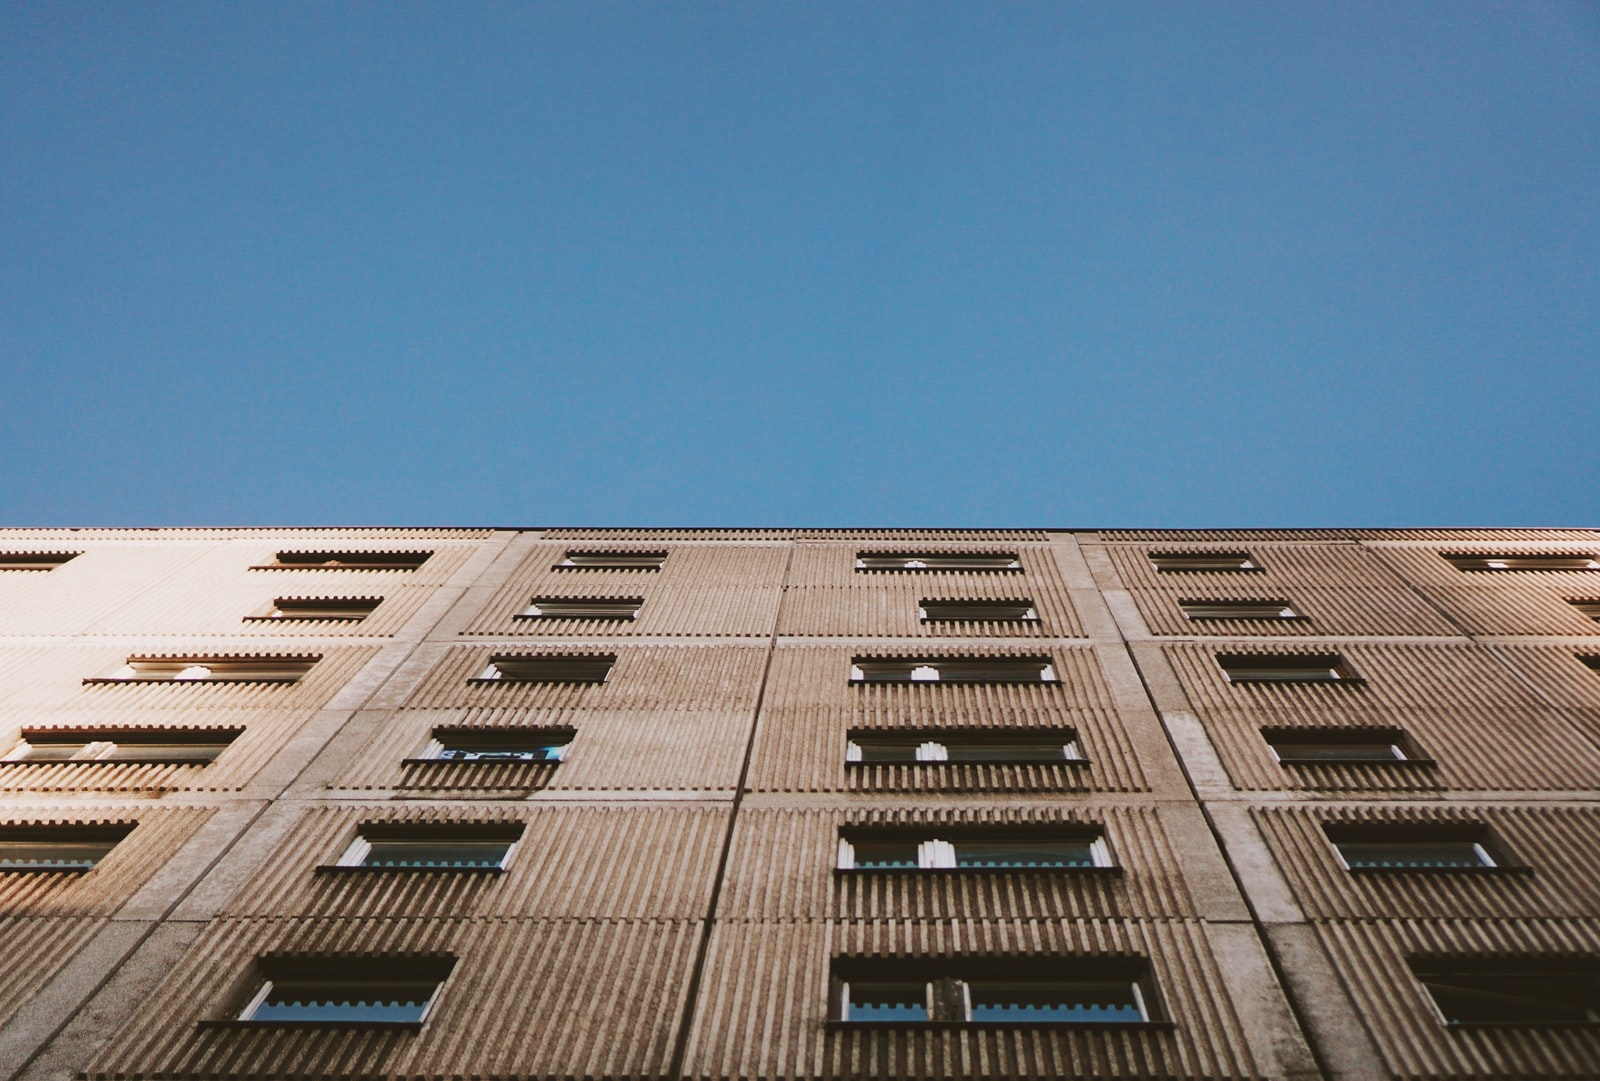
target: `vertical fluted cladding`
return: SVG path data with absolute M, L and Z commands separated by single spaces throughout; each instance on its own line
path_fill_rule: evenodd
M 90 543 L 75 537 L 52 541 L 41 538 L 18 542 L 0 535 L 0 551 L 81 552 L 64 564 L 47 571 L 0 571 L 0 611 L 4 611 L 7 635 L 60 635 L 85 633 L 109 613 L 127 609 L 198 560 L 211 545 L 188 543 Z
M 1256 642 L 1247 644 L 1171 644 L 1162 646 L 1236 785 L 1248 789 L 1322 788 L 1348 790 L 1440 787 L 1480 790 L 1589 790 L 1600 771 L 1600 755 L 1559 712 L 1541 701 L 1482 647 L 1457 644 L 1395 644 L 1349 643 L 1308 646 Z M 1366 726 L 1403 728 L 1437 766 L 1374 763 L 1355 766 L 1283 766 L 1274 759 L 1260 730 L 1273 727 L 1320 729 Z M 1228 683 L 1217 661 L 1218 654 L 1241 652 L 1268 655 L 1338 652 L 1366 683 Z
M 226 907 L 230 915 L 377 917 L 522 917 L 612 919 L 693 919 L 705 914 L 730 807 L 674 803 L 631 806 L 595 806 L 453 803 L 425 805 L 323 805 L 305 809 L 286 840 L 253 880 L 243 886 Z M 317 870 L 334 863 L 363 825 L 380 824 L 438 828 L 466 823 L 523 826 L 503 872 L 408 870 Z
M 8 800 L 0 819 L 0 827 L 31 826 L 106 827 L 129 830 L 91 871 L 81 872 L 0 872 L 0 910 L 11 916 L 41 916 L 85 918 L 111 915 L 147 880 L 169 862 L 180 847 L 212 816 L 215 808 L 195 806 L 184 807 L 74 804 L 71 808 L 16 803 Z
M 1600 807 L 1555 807 L 1499 804 L 1435 805 L 1413 803 L 1380 806 L 1259 808 L 1253 812 L 1302 908 L 1312 919 L 1461 917 L 1512 918 L 1584 917 L 1600 911 L 1600 878 L 1591 860 L 1573 858 L 1573 854 L 1600 851 Z M 1324 824 L 1380 826 L 1483 825 L 1491 831 L 1498 858 L 1521 864 L 1510 869 L 1437 871 L 1347 871 L 1340 863 L 1324 829 Z
M 642 1078 L 662 1076 L 669 1061 L 699 931 L 699 921 L 485 919 L 282 919 L 221 919 L 207 928 L 190 952 L 87 1069 L 86 1076 L 101 1081 L 180 1078 L 399 1079 Z M 394 955 L 453 956 L 457 960 L 420 1031 L 395 1031 L 362 1026 L 319 1028 L 229 1023 L 259 983 L 256 959 L 269 952 L 301 956 Z
M 1593 1025 L 1452 1027 L 1444 1024 L 1407 962 L 1409 957 L 1447 955 L 1517 959 L 1532 957 L 1600 959 L 1600 921 L 1591 920 L 1488 920 L 1332 921 L 1315 925 L 1391 1072 L 1400 1079 L 1483 1079 L 1522 1078 L 1591 1080 L 1600 1074 L 1600 1030 Z
M 853 564 L 862 544 L 797 544 L 779 634 L 797 636 L 886 636 L 924 638 L 959 637 L 1004 637 L 1009 638 L 1082 637 L 1083 631 L 1048 544 L 1013 544 L 1004 550 L 1016 553 L 1022 572 L 930 571 L 856 571 Z M 918 618 L 919 601 L 926 600 L 1032 600 L 1040 619 L 1034 623 L 956 622 L 924 623 Z M 996 550 L 996 545 L 956 545 L 934 542 L 914 546 L 917 552 L 940 553 Z
M 80 914 L 66 915 L 13 915 L 8 913 L 0 916 L 0 957 L 5 958 L 5 978 L 0 981 L 0 1026 L 8 1021 L 17 1010 L 38 992 L 62 966 L 66 964 L 105 923 L 105 917 Z
M 1600 531 L 1588 529 L 1505 528 L 1491 529 L 1414 528 L 1388 529 L 1336 528 L 1292 529 L 1116 529 L 1099 531 L 1097 535 L 1104 542 L 1131 543 L 1167 542 L 1172 543 L 1272 542 L 1294 541 L 1324 543 L 1339 541 L 1376 541 L 1417 544 L 1524 541 L 1548 543 L 1562 541 L 1600 544 Z
M 277 539 L 240 547 L 248 574 L 274 590 L 307 586 L 343 594 L 388 585 L 439 586 L 450 580 L 475 553 L 481 545 L 435 541 L 424 536 L 402 537 L 383 543 L 367 541 L 346 542 L 333 538 L 315 538 L 303 542 Z M 353 552 L 430 551 L 431 555 L 418 566 L 410 569 L 319 569 L 300 566 L 272 567 L 280 551 L 323 551 Z
M 718 921 L 710 946 L 705 979 L 691 1025 L 683 1076 L 706 1079 L 819 1077 L 952 1078 L 1162 1077 L 1223 1079 L 1259 1076 L 1200 924 L 1186 921 L 1072 920 Z M 1075 961 L 1108 957 L 1146 957 L 1172 1027 L 1128 1029 L 1063 1026 L 882 1028 L 830 1026 L 830 958 L 1009 957 L 1070 976 Z
M 1161 544 L 1113 545 L 1106 548 L 1122 582 L 1127 586 L 1148 628 L 1157 635 L 1454 635 L 1460 632 L 1374 554 L 1353 543 L 1293 544 L 1253 543 L 1221 544 Z M 1236 600 L 1289 601 L 1305 620 L 1189 620 L 1180 609 L 1179 601 L 1231 601 Z M 1247 550 L 1260 570 L 1245 572 L 1161 572 L 1151 563 L 1151 553 L 1237 552 Z
M 891 918 L 1080 919 L 1123 917 L 1184 917 L 1193 914 L 1195 905 L 1183 878 L 1182 863 L 1155 807 L 1085 807 L 1081 805 L 898 807 L 873 810 L 838 808 L 752 808 L 747 802 L 736 830 L 719 912 L 726 919 L 887 919 Z M 933 837 L 941 827 L 1092 829 L 1102 831 L 1117 863 L 1116 869 L 1070 870 L 834 871 L 840 831 L 854 827 L 907 829 Z
M 1594 741 L 1600 741 L 1600 640 L 1562 645 L 1497 645 L 1489 647 L 1491 652 L 1531 685 L 1535 693 L 1558 707 Z
M 778 609 L 788 545 L 700 545 L 683 544 L 667 547 L 667 558 L 659 570 L 554 569 L 573 544 L 536 545 L 463 632 L 476 635 L 526 635 L 555 638 L 659 636 L 770 636 Z M 535 597 L 608 598 L 643 598 L 635 621 L 515 619 Z M 625 551 L 660 551 L 663 547 L 633 544 L 606 548 Z
M 1511 541 L 1467 545 L 1451 544 L 1424 547 L 1375 543 L 1368 546 L 1466 632 L 1485 635 L 1597 635 L 1596 622 L 1576 609 L 1568 601 L 1600 598 L 1600 571 L 1463 571 L 1445 559 L 1445 555 L 1582 555 L 1600 559 L 1600 540 L 1591 538 L 1585 542 L 1531 543 Z
M 752 759 L 750 787 L 759 791 L 939 790 L 1048 790 L 1061 788 L 1128 791 L 1148 788 L 1145 773 L 1091 648 L 1066 645 L 938 647 L 917 651 L 917 656 L 1050 656 L 1060 682 L 1015 684 L 850 684 L 849 671 L 854 654 L 906 654 L 903 647 L 886 652 L 882 644 L 866 640 L 856 646 L 781 646 L 775 652 Z M 844 757 L 849 729 L 936 730 L 954 727 L 1008 730 L 1074 728 L 1086 763 L 1022 765 L 970 765 L 847 766 Z
M 844 529 L 790 528 L 580 528 L 563 527 L 542 530 L 543 539 L 558 539 L 648 544 L 675 541 L 743 542 L 758 541 L 867 541 L 888 544 L 920 544 L 932 542 L 991 543 L 1015 543 L 1050 540 L 1053 531 L 1032 529 Z

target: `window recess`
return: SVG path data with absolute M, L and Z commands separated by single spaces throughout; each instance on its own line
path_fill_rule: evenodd
M 294 683 L 303 678 L 320 659 L 321 655 L 297 654 L 289 655 L 137 656 L 128 658 L 124 666 L 110 676 L 85 678 L 84 684 L 190 682 L 233 683 Z
M 1225 573 L 1258 572 L 1264 569 L 1247 551 L 1226 552 L 1151 552 L 1148 557 L 1156 571 L 1163 573 Z
M 16 824 L 0 825 L 0 873 L 50 872 L 55 873 L 82 873 L 92 870 L 134 827 L 134 823 L 88 824 Z
M 1527 869 L 1511 864 L 1501 846 L 1491 838 L 1489 829 L 1481 823 L 1327 823 L 1324 830 L 1342 865 L 1351 872 L 1428 872 Z
M 1040 620 L 1033 602 L 1029 600 L 950 600 L 924 599 L 919 602 L 919 620 L 926 623 L 961 622 L 989 622 L 1034 623 Z
M 1600 624 L 1600 599 L 1575 599 L 1568 601 L 1581 615 Z
M 851 660 L 850 683 L 1054 683 L 1059 681 L 1050 657 L 997 657 L 934 657 L 930 658 L 856 657 Z
M 35 764 L 72 763 L 205 765 L 213 761 L 243 732 L 242 728 L 168 729 L 95 729 L 73 728 L 49 729 L 27 728 L 22 730 L 22 740 L 0 762 Z
M 853 730 L 848 735 L 845 759 L 851 765 L 904 764 L 1048 763 L 1084 763 L 1075 731 L 1068 729 L 1045 730 L 1028 729 L 1005 732 L 988 731 L 967 733 L 944 731 L 930 731 L 903 733 Z
M 669 553 L 663 551 L 568 551 L 562 560 L 553 566 L 552 570 L 594 570 L 659 571 L 663 566 Z
M 49 571 L 61 566 L 83 553 L 79 552 L 0 552 L 0 571 Z
M 432 551 L 279 551 L 272 563 L 255 565 L 251 570 L 311 570 L 414 571 L 433 555 Z
M 572 620 L 635 621 L 644 599 L 635 597 L 617 598 L 535 597 L 526 608 L 513 617 L 518 620 Z
M 887 870 L 1065 870 L 1110 869 L 1115 867 L 1103 836 L 1096 831 L 1054 832 L 959 829 L 927 832 L 843 830 L 838 843 L 837 869 L 866 871 Z
M 1016 552 L 943 552 L 935 553 L 862 551 L 858 553 L 855 562 L 855 570 L 859 572 L 881 571 L 892 572 L 938 572 L 942 571 L 973 572 L 1022 572 L 1022 567 Z
M 482 672 L 470 682 L 593 683 L 605 683 L 617 659 L 615 655 L 574 655 L 496 655 Z
M 360 622 L 371 614 L 382 602 L 382 597 L 281 597 L 274 599 L 269 607 L 262 613 L 245 617 L 246 622 L 319 621 L 326 622 Z
M 1418 766 L 1431 766 L 1436 763 L 1401 729 L 1395 728 L 1262 728 L 1262 734 L 1275 758 L 1286 765 L 1403 763 Z
M 1585 957 L 1458 957 L 1422 956 L 1409 959 L 1414 974 L 1427 992 L 1442 1022 L 1450 1027 L 1532 1025 L 1591 1025 L 1600 1020 L 1600 959 Z
M 500 871 L 506 866 L 513 846 L 523 833 L 521 824 L 424 823 L 418 824 L 368 823 L 360 826 L 356 835 L 334 865 L 320 870 L 427 871 Z
M 1226 620 L 1271 621 L 1297 621 L 1307 618 L 1288 602 L 1281 600 L 1235 601 L 1180 600 L 1179 605 L 1185 617 L 1191 621 Z
M 391 956 L 264 957 L 257 963 L 261 981 L 237 1016 L 237 1021 L 251 1025 L 310 1026 L 413 1027 L 423 1024 L 455 963 L 455 958 L 441 955 Z
M 833 969 L 834 1023 L 846 1025 L 1144 1025 L 1165 1023 L 1154 984 L 1143 959 L 1073 958 L 1012 958 L 1002 961 L 951 959 L 838 959 Z
M 1358 685 L 1364 683 L 1338 654 L 1218 654 L 1217 661 L 1230 683 L 1338 683 Z
M 464 728 L 436 727 L 427 744 L 417 756 L 404 760 L 409 764 L 443 762 L 480 763 L 515 762 L 558 764 L 565 760 L 576 732 L 573 728 Z
M 1442 554 L 1442 558 L 1462 572 L 1557 571 L 1600 571 L 1600 560 L 1589 554 L 1522 554 L 1474 555 Z

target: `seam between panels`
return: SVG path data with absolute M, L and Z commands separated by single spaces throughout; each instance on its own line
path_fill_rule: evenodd
M 701 935 L 685 994 L 683 1011 L 671 1058 L 664 1077 L 681 1080 L 689 1037 L 708 958 L 710 941 L 718 913 L 735 831 L 747 784 L 750 767 L 790 585 L 789 581 L 796 544 L 792 539 L 788 544 L 781 592 L 768 643 L 768 648 L 739 774 L 728 815 L 728 820 L 706 913 L 702 920 Z

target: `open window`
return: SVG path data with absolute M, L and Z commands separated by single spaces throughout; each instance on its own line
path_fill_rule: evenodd
M 1307 618 L 1287 601 L 1275 599 L 1254 601 L 1179 600 L 1181 611 L 1188 620 L 1196 622 L 1222 620 L 1277 622 L 1303 620 Z
M 70 824 L 0 824 L 0 873 L 50 872 L 55 873 L 83 873 L 94 869 L 134 827 L 132 823 Z
M 575 729 L 568 727 L 441 727 L 434 728 L 427 744 L 416 757 L 406 760 L 410 763 L 441 762 L 481 763 L 514 762 L 557 764 L 565 760 L 576 733 Z
M 1324 829 L 1344 869 L 1354 872 L 1420 872 L 1506 870 L 1513 865 L 1486 825 L 1470 822 L 1431 823 L 1389 822 L 1385 823 L 1326 823 Z
M 454 957 L 434 955 L 400 956 L 353 955 L 305 957 L 264 957 L 257 963 L 262 980 L 236 1017 L 242 1022 L 267 1025 L 366 1026 L 417 1026 L 424 1022 L 455 963 Z
M 588 551 L 576 550 L 566 552 L 564 558 L 551 568 L 555 570 L 659 571 L 664 565 L 669 553 L 665 551 Z
M 430 551 L 299 551 L 287 550 L 276 553 L 274 562 L 253 566 L 251 570 L 328 570 L 351 571 L 415 571 L 434 553 Z
M 13 571 L 49 571 L 61 566 L 78 556 L 82 552 L 0 552 L 0 572 Z
M 633 621 L 637 619 L 644 600 L 638 597 L 603 598 L 550 597 L 534 597 L 526 608 L 513 617 L 518 620 L 560 620 Z
M 1016 552 L 894 552 L 862 551 L 857 554 L 855 565 L 856 571 L 920 572 L 1022 572 L 1022 567 Z
M 1579 614 L 1595 622 L 1600 623 L 1600 599 L 1575 599 L 1569 601 Z
M 266 655 L 198 655 L 134 656 L 110 676 L 85 678 L 84 684 L 145 683 L 295 683 L 304 677 L 321 658 L 318 654 Z
M 834 1017 L 837 1023 L 852 1025 L 1112 1025 L 1147 1024 L 1164 1020 L 1148 965 L 1142 958 L 1031 958 L 983 959 L 837 958 L 833 967 Z
M 1153 552 L 1149 554 L 1150 563 L 1159 573 L 1224 573 L 1259 572 L 1264 568 L 1246 551 L 1223 551 L 1219 552 Z
M 906 732 L 857 730 L 848 734 L 845 759 L 850 765 L 917 764 L 1045 763 L 1083 762 L 1075 730 L 1070 729 L 1043 729 L 985 730 L 968 732 L 936 730 Z
M 1230 653 L 1218 655 L 1217 660 L 1230 683 L 1330 683 L 1359 684 L 1363 682 L 1340 655 L 1331 653 L 1297 654 L 1258 653 Z
M 205 765 L 213 761 L 243 732 L 243 728 L 24 728 L 21 742 L 9 751 L 0 762 L 34 764 L 75 763 Z
M 246 622 L 280 622 L 303 621 L 332 622 L 359 622 L 371 615 L 382 602 L 382 597 L 278 597 L 264 611 L 244 618 Z
M 1411 966 L 1444 1023 L 1453 1027 L 1524 1025 L 1588 1025 L 1600 1021 L 1600 960 L 1576 957 L 1469 957 L 1427 956 L 1411 958 Z
M 1583 553 L 1571 554 L 1519 553 L 1515 554 L 1443 554 L 1442 558 L 1462 572 L 1562 571 L 1600 571 L 1600 561 L 1592 555 Z
M 1071 870 L 1108 869 L 1114 866 L 1104 835 L 1097 829 L 1059 830 L 949 827 L 920 830 L 845 829 L 840 834 L 836 867 L 840 870 Z
M 560 654 L 540 655 L 508 654 L 493 656 L 489 664 L 472 682 L 543 683 L 605 683 L 617 659 L 614 654 Z
M 1262 728 L 1262 734 L 1275 758 L 1286 765 L 1332 765 L 1389 764 L 1434 765 L 1433 759 L 1402 729 L 1387 727 L 1335 727 Z
M 1032 600 L 952 600 L 924 599 L 919 602 L 919 620 L 924 623 L 969 622 L 1035 623 L 1040 620 Z
M 850 676 L 851 683 L 1054 683 L 1059 681 L 1050 658 L 1042 656 L 936 657 L 920 658 L 859 656 L 853 658 Z
M 379 871 L 499 871 L 506 866 L 513 846 L 523 833 L 522 824 L 436 823 L 363 823 L 332 869 L 353 869 Z

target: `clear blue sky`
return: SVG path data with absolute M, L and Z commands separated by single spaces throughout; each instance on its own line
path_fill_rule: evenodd
M 1600 419 L 1600 4 L 1068 4 L 43 4 L 12 1 L 0 8 L 0 524 L 87 524 L 1224 525 L 1597 524 Z

